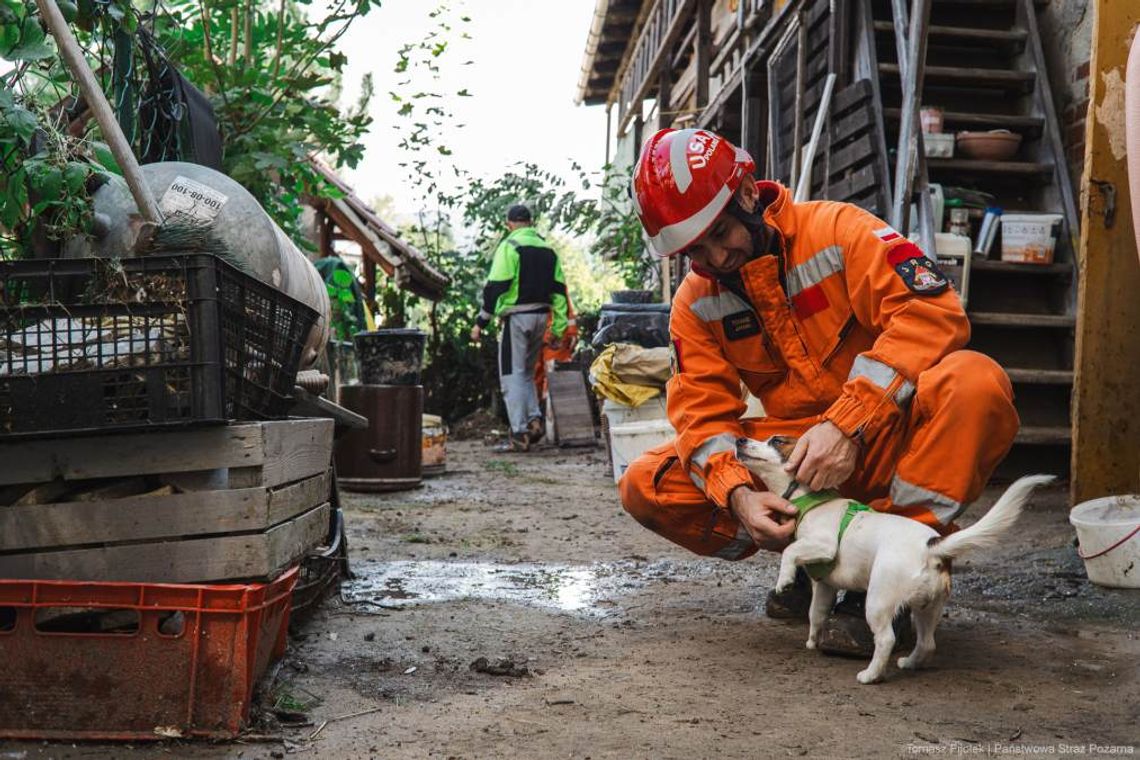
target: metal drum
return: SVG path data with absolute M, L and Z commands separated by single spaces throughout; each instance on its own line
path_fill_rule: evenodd
M 349 431 L 336 441 L 335 455 L 338 484 L 347 490 L 375 492 L 404 490 L 419 487 L 422 483 L 422 430 L 423 386 L 365 385 L 342 385 L 339 389 L 340 405 L 369 419 L 369 428 Z

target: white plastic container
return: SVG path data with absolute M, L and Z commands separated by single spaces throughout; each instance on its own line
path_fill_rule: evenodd
M 667 418 L 666 397 L 662 394 L 648 400 L 636 408 L 632 407 L 607 399 L 603 399 L 602 412 L 606 417 L 609 427 L 627 423 Z
M 1140 495 L 1123 495 L 1098 498 L 1078 505 L 1070 512 L 1069 521 L 1075 527 L 1079 543 L 1079 553 L 1084 560 L 1089 580 L 1098 585 L 1121 588 L 1140 588 Z
M 924 133 L 923 138 L 925 156 L 931 158 L 950 158 L 954 156 L 955 138 L 955 134 L 929 133 Z
M 1040 264 L 1051 264 L 1057 239 L 1063 218 L 1061 214 L 1005 213 L 1000 216 L 1002 243 L 1001 261 Z
M 618 482 L 630 464 L 649 449 L 674 439 L 676 434 L 668 419 L 653 420 L 620 424 L 610 428 L 611 447 L 614 481 Z

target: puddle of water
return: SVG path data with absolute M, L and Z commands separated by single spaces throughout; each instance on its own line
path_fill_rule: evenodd
M 613 565 L 564 565 L 528 563 L 502 564 L 481 562 L 396 561 L 354 566 L 356 578 L 343 584 L 342 593 L 347 602 L 384 607 L 396 607 L 463 600 L 495 600 L 590 616 L 605 616 L 613 613 L 613 599 L 646 584 L 643 575 L 631 567 L 618 569 Z

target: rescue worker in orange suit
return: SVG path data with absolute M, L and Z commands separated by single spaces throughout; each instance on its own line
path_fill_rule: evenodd
M 553 315 L 549 316 L 543 342 L 543 349 L 536 364 L 534 376 L 537 395 L 541 410 L 546 410 L 547 381 L 546 370 L 547 363 L 558 362 L 570 362 L 573 358 L 573 354 L 578 342 L 578 331 L 576 319 L 576 313 L 569 295 L 567 295 L 567 327 L 561 338 L 555 338 L 552 329 Z M 545 435 L 545 421 L 542 431 Z
M 667 387 L 668 416 L 676 431 L 676 440 L 650 450 L 631 465 L 619 484 L 623 507 L 644 526 L 698 554 L 739 561 L 763 549 L 780 552 L 794 536 L 796 508 L 779 494 L 770 492 L 736 459 L 736 438 L 799 437 L 787 466 L 799 483 L 815 490 L 833 488 L 876 509 L 921 521 L 944 533 L 955 530 L 954 519 L 976 498 L 1011 445 L 1019 425 L 1008 377 L 990 357 L 964 349 L 971 329 L 959 299 L 939 267 L 914 244 L 871 214 L 852 204 L 826 201 L 795 203 L 785 186 L 755 179 L 750 155 L 711 131 L 665 129 L 648 139 L 634 172 L 633 199 L 653 252 L 660 257 L 686 254 L 692 267 L 675 294 L 670 319 L 675 371 Z M 817 643 L 821 651 L 868 656 L 874 643 L 863 617 L 862 594 L 847 593 L 830 616 Z M 811 585 L 801 571 L 796 584 L 780 595 L 768 594 L 767 612 L 771 617 L 806 617 Z M 742 420 L 741 381 L 763 402 L 766 418 Z

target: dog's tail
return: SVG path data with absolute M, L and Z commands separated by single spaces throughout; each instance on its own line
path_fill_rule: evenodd
M 983 517 L 970 527 L 945 537 L 932 539 L 927 551 L 931 556 L 940 559 L 955 558 L 973 550 L 991 547 L 997 543 L 1001 535 L 1013 525 L 1033 490 L 1054 480 L 1054 475 L 1034 475 L 1020 478 L 1011 485 L 988 512 Z

